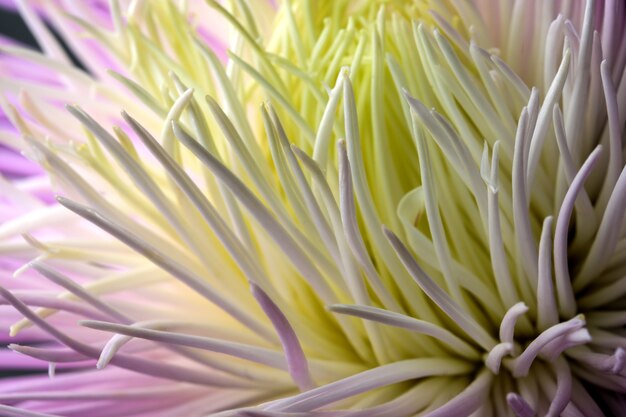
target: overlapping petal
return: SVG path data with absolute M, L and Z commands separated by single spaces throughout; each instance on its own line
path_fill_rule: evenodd
M 264 2 L 111 2 L 110 8 L 93 1 L 74 9 L 61 1 L 19 2 L 45 54 L 4 47 L 9 72 L 2 74 L 3 110 L 13 127 L 3 133 L 3 145 L 19 149 L 44 168 L 51 178 L 57 203 L 38 198 L 34 189 L 13 180 L 0 184 L 12 194 L 0 235 L 3 270 L 1 299 L 16 320 L 10 331 L 22 338 L 9 349 L 28 357 L 15 367 L 59 370 L 53 380 L 41 375 L 8 382 L 0 397 L 8 415 L 162 415 L 247 415 L 428 416 L 599 415 L 618 410 L 624 393 L 623 276 L 625 193 L 623 142 L 626 117 L 626 50 L 623 3 L 616 1 L 526 1 L 308 2 L 291 0 L 277 6 Z M 78 70 L 65 58 L 43 22 L 56 26 L 88 70 Z M 33 76 L 10 73 L 26 62 L 39 66 Z M 93 39 L 78 38 L 81 30 Z

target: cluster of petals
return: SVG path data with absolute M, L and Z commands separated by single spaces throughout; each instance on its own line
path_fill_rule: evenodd
M 18 10 L 42 50 L 36 51 L 0 37 L 0 372 L 13 375 L 0 379 L 0 415 L 14 417 L 205 416 L 452 417 L 613 416 L 626 410 L 626 4 L 623 0 L 493 0 L 333 1 L 15 0 L 0 5 Z

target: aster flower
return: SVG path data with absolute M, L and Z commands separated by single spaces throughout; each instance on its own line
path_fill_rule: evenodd
M 619 416 L 625 401 L 624 219 L 626 200 L 623 142 L 626 119 L 626 7 L 622 1 L 355 1 L 213 2 L 84 2 L 42 1 L 17 3 L 45 53 L 3 46 L 2 109 L 11 126 L 2 128 L 2 145 L 21 152 L 44 169 L 57 197 L 54 203 L 13 177 L 4 175 L 2 200 L 0 303 L 10 336 L 0 358 L 3 369 L 49 369 L 48 374 L 0 379 L 0 411 L 9 416 L 522 416 Z M 45 24 L 55 27 L 88 71 L 74 67 Z M 22 65 L 38 71 L 12 71 Z

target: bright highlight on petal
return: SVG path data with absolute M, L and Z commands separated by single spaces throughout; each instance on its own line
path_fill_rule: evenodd
M 619 416 L 625 403 L 626 183 L 624 146 L 626 115 L 626 5 L 617 0 L 551 1 L 444 0 L 395 1 L 153 1 L 72 2 L 42 0 L 16 3 L 43 52 L 1 45 L 0 190 L 0 305 L 3 329 L 0 368 L 36 373 L 0 379 L 0 412 L 12 416 L 442 416 Z M 76 68 L 49 28 L 54 28 L 87 70 Z

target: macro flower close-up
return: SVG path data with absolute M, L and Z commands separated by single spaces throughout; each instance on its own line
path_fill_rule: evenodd
M 0 416 L 13 417 L 543 417 L 626 417 L 626 1 L 614 0 L 0 0 L 0 7 L 23 21 L 37 46 L 30 46 L 0 30 Z

